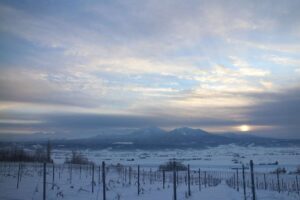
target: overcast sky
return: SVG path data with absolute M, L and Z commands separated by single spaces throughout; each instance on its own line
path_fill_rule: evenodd
M 283 138 L 300 138 L 300 0 L 259 0 L 243 1 L 199 0 L 195 1 L 171 0 L 136 0 L 122 1 L 109 0 L 29 1 L 0 0 L 0 133 L 63 133 L 81 130 L 83 134 L 89 131 L 96 132 L 104 128 L 137 128 L 151 126 L 159 126 L 166 129 L 183 126 L 188 126 L 213 131 L 239 131 L 239 126 L 245 124 L 249 126 L 252 133 Z

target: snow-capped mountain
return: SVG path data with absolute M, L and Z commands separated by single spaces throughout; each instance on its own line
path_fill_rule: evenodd
M 75 148 L 119 148 L 142 149 L 171 148 L 199 148 L 210 147 L 229 144 L 246 145 L 275 146 L 281 146 L 300 145 L 300 140 L 289 140 L 269 138 L 264 138 L 251 135 L 244 135 L 232 133 L 216 134 L 210 133 L 201 129 L 195 129 L 187 127 L 183 127 L 168 131 L 162 129 L 157 127 L 148 127 L 129 132 L 128 130 L 125 132 L 118 132 L 118 134 L 112 134 L 115 132 L 102 133 L 96 136 L 87 138 L 69 139 L 52 139 L 53 145 Z M 45 139 L 39 141 L 37 140 L 26 140 L 27 144 L 45 143 Z

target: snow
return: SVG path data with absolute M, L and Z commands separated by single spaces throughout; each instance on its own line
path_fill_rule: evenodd
M 173 191 L 172 172 L 166 173 L 166 180 L 165 189 L 163 189 L 162 182 L 162 176 L 154 168 L 142 167 L 140 171 L 141 194 L 137 196 L 137 180 L 136 167 L 132 167 L 131 181 L 129 181 L 129 171 L 125 172 L 124 169 L 108 166 L 106 179 L 107 189 L 107 200 L 131 200 L 135 199 L 140 200 L 158 200 L 173 199 Z M 97 165 L 94 169 L 94 193 L 92 193 L 92 169 L 90 165 L 55 165 L 55 174 L 52 190 L 52 165 L 48 163 L 47 172 L 47 186 L 46 195 L 48 200 L 57 199 L 71 200 L 86 199 L 94 200 L 102 199 L 102 190 L 101 173 Z M 43 183 L 43 171 L 42 164 L 31 163 L 23 165 L 21 176 L 21 180 L 17 190 L 18 163 L 0 163 L 1 170 L 0 179 L 0 199 L 7 200 L 28 200 L 42 199 Z M 191 183 L 191 195 L 189 198 L 187 195 L 188 188 L 185 181 L 186 172 L 178 172 L 179 177 L 177 191 L 177 199 L 180 200 L 186 199 L 195 200 L 209 199 L 214 200 L 239 200 L 244 199 L 241 185 L 239 192 L 225 184 L 234 173 L 224 173 L 222 177 L 217 173 L 212 172 L 212 176 L 221 178 L 221 182 L 215 186 L 206 186 L 203 182 L 204 177 L 202 172 L 201 177 L 202 183 L 200 192 L 197 177 L 197 172 L 191 171 L 192 180 Z M 300 197 L 295 191 L 285 191 L 280 193 L 273 191 L 258 189 L 256 193 L 258 200 L 292 200 L 299 199 Z M 250 188 L 247 187 L 247 199 L 251 200 L 251 195 Z M 150 170 L 152 175 L 150 180 Z
M 82 150 L 81 153 L 85 155 L 94 162 L 99 164 L 103 160 L 113 164 L 121 163 L 125 165 L 141 165 L 151 167 L 155 167 L 171 159 L 175 158 L 181 161 L 185 164 L 189 164 L 193 167 L 197 168 L 201 167 L 207 170 L 211 169 L 216 170 L 230 170 L 234 167 L 239 167 L 243 164 L 248 164 L 249 160 L 253 160 L 255 164 L 264 163 L 273 163 L 278 161 L 279 165 L 256 165 L 256 171 L 272 171 L 278 167 L 284 167 L 291 171 L 295 170 L 300 163 L 300 147 L 281 147 L 271 148 L 252 146 L 245 147 L 232 144 L 233 145 L 221 145 L 217 147 L 212 147 L 204 149 L 176 149 L 154 150 L 129 150 L 125 151 L 105 149 L 103 150 L 89 150 L 91 149 Z M 67 150 L 54 150 L 53 157 L 56 163 L 63 163 L 66 156 L 71 156 L 71 150 Z M 233 160 L 237 160 L 236 164 Z
M 67 156 L 71 155 L 71 150 L 63 149 L 54 149 L 52 156 L 55 162 L 54 181 L 52 190 L 52 166 L 50 163 L 47 168 L 47 200 L 58 199 L 71 200 L 87 199 L 94 200 L 102 199 L 102 193 L 101 172 L 98 167 L 101 162 L 105 161 L 109 167 L 106 178 L 107 188 L 107 200 L 158 200 L 173 199 L 173 182 L 172 173 L 166 173 L 166 183 L 164 189 L 162 185 L 162 175 L 157 170 L 159 165 L 171 159 L 175 158 L 181 161 L 185 164 L 190 164 L 192 180 L 191 187 L 191 196 L 187 196 L 188 188 L 185 181 L 186 172 L 179 172 L 179 183 L 177 187 L 177 200 L 187 199 L 194 200 L 212 199 L 210 200 L 240 200 L 244 199 L 242 186 L 242 179 L 241 170 L 239 170 L 239 192 L 227 183 L 234 178 L 236 170 L 231 169 L 236 167 L 240 168 L 243 163 L 247 167 L 250 159 L 254 160 L 255 180 L 258 184 L 256 190 L 257 200 L 291 200 L 300 199 L 299 195 L 296 191 L 296 178 L 295 174 L 279 174 L 281 190 L 280 194 L 278 191 L 276 174 L 269 173 L 280 167 L 284 167 L 290 172 L 294 171 L 299 164 L 300 158 L 300 148 L 296 147 L 278 147 L 274 148 L 256 147 L 252 146 L 244 147 L 233 145 L 224 145 L 216 147 L 197 150 L 193 149 L 181 150 L 183 149 L 155 150 L 152 151 L 142 150 L 115 151 L 110 149 L 98 150 L 93 150 L 87 149 L 80 152 L 85 155 L 96 164 L 94 175 L 94 192 L 92 192 L 92 171 L 91 165 L 71 165 L 62 164 Z M 19 163 L 0 163 L 0 200 L 29 200 L 42 199 L 43 187 L 43 169 L 41 163 L 24 163 L 20 175 L 20 181 L 18 189 L 17 186 Z M 203 181 L 205 172 L 219 180 L 219 184 L 211 187 L 205 187 Z M 248 167 L 245 172 L 245 177 L 247 185 L 246 192 L 247 200 L 251 200 L 250 181 L 250 173 Z M 121 163 L 126 169 L 133 168 L 130 184 L 128 172 L 126 177 L 124 168 L 120 169 L 112 166 L 118 163 Z M 141 190 L 141 194 L 137 195 L 137 165 L 141 166 L 140 174 Z M 199 191 L 198 169 L 201 168 L 201 191 Z M 261 165 L 264 163 L 273 163 L 278 161 L 279 165 Z M 264 190 L 264 175 L 266 176 L 267 186 L 267 190 Z M 151 178 L 156 172 L 158 175 L 156 179 Z

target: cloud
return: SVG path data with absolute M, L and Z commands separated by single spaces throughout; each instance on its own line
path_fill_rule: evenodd
M 42 119 L 46 122 L 32 126 L 40 129 L 55 126 L 72 129 L 71 122 L 85 121 L 82 127 L 123 126 L 140 126 L 153 125 L 170 126 L 184 124 L 193 126 L 208 125 L 222 126 L 226 125 L 230 126 L 252 119 L 252 114 L 246 115 L 243 111 L 249 107 L 256 111 L 256 105 L 268 108 L 272 99 L 279 102 L 285 101 L 276 95 L 299 83 L 298 63 L 299 53 L 299 1 L 276 2 L 270 1 L 231 1 L 209 0 L 184 2 L 180 1 L 140 1 L 134 0 L 126 2 L 118 1 L 94 1 L 88 3 L 84 1 L 52 3 L 35 2 L 23 3 L 4 1 L 0 3 L 0 50 L 5 53 L 5 59 L 0 59 L 0 114 L 11 120 L 18 120 L 19 113 L 27 113 L 30 117 L 21 120 L 38 120 Z M 293 65 L 293 70 L 285 69 L 288 65 Z M 57 112 L 62 116 L 47 116 Z M 56 122 L 55 117 L 61 120 L 62 124 Z M 275 94 L 265 99 L 269 93 Z M 263 122 L 263 114 L 256 113 L 261 117 Z M 77 116 L 72 118 L 71 113 Z
M 255 68 L 251 67 L 249 63 L 244 60 L 241 59 L 237 57 L 231 56 L 230 57 L 231 61 L 232 60 L 234 66 L 238 67 L 239 68 L 238 70 L 241 75 L 250 76 L 256 76 L 260 77 L 261 76 L 265 76 L 269 74 L 270 72 L 268 71 Z
M 170 127 L 176 127 L 180 125 L 186 125 L 196 127 L 207 126 L 212 125 L 216 126 L 233 125 L 239 124 L 233 120 L 222 120 L 211 118 L 202 117 L 194 118 L 188 118 L 177 116 L 170 118 L 163 116 L 154 116 L 132 115 L 127 115 L 95 114 L 74 113 L 73 114 L 63 113 L 58 114 L 53 112 L 52 114 L 40 115 L 35 116 L 42 120 L 41 121 L 29 120 L 1 120 L 0 125 L 1 133 L 4 130 L 13 130 L 18 129 L 31 130 L 36 132 L 41 131 L 49 132 L 53 131 L 62 133 L 66 131 L 70 131 L 69 132 L 81 130 L 85 131 L 94 130 L 100 130 L 104 128 L 137 128 L 153 126 Z
M 256 94 L 257 98 L 260 98 L 264 101 L 261 103 L 258 102 L 254 107 L 250 107 L 249 112 L 254 122 L 256 121 L 262 124 L 275 125 L 299 125 L 300 120 L 299 116 L 300 106 L 300 88 L 295 88 L 284 91 L 279 93 L 263 94 Z
M 275 64 L 280 65 L 286 66 L 299 67 L 300 65 L 300 61 L 299 57 L 298 59 L 296 58 L 286 57 L 275 55 L 268 55 L 270 56 L 265 56 L 265 58 Z
M 274 93 L 244 93 L 242 98 L 255 99 L 255 103 L 249 104 L 238 104 L 234 105 L 231 99 L 238 95 L 235 93 L 231 93 L 223 94 L 223 98 L 212 94 L 212 99 L 217 97 L 220 99 L 214 99 L 213 104 L 205 103 L 207 95 L 200 96 L 196 96 L 194 102 L 197 103 L 193 105 L 191 100 L 182 102 L 189 102 L 189 106 L 181 105 L 178 103 L 168 106 L 159 104 L 144 104 L 136 108 L 132 108 L 131 113 L 113 113 L 101 114 L 97 112 L 93 113 L 89 110 L 77 110 L 72 109 L 68 110 L 57 110 L 34 113 L 22 112 L 17 108 L 13 114 L 10 110 L 2 111 L 0 122 L 1 132 L 17 130 L 23 131 L 40 132 L 38 131 L 62 133 L 81 130 L 86 131 L 93 131 L 100 130 L 104 128 L 134 128 L 152 126 L 170 127 L 187 126 L 217 130 L 232 130 L 233 128 L 242 124 L 248 124 L 255 128 L 254 133 L 267 136 L 298 138 L 300 103 L 299 88 L 294 88 L 284 92 Z M 228 106 L 224 106 L 224 102 L 218 107 L 217 101 L 224 101 L 224 99 L 229 101 Z
M 253 125 L 269 126 L 273 127 L 270 132 L 264 133 L 263 131 L 262 134 L 267 134 L 279 137 L 290 137 L 299 138 L 300 120 L 300 89 L 298 86 L 297 88 L 293 88 L 277 93 L 267 93 L 255 94 L 256 98 L 261 99 L 261 101 L 259 101 L 254 105 L 244 108 L 244 112 L 248 119 L 248 122 Z
M 53 81 L 45 80 L 45 74 L 41 74 L 33 70 L 19 70 L 16 72 L 13 70 L 0 70 L 2 75 L 0 78 L 0 100 L 3 101 L 26 102 L 33 103 L 50 104 L 75 105 L 79 106 L 88 107 L 96 104 L 95 100 L 92 96 L 87 93 L 85 93 L 83 88 L 85 84 L 88 86 L 89 82 L 82 83 L 79 81 L 85 81 L 81 76 L 80 80 L 76 80 L 76 76 L 69 76 L 65 74 L 61 74 L 61 78 L 57 73 L 55 77 L 52 77 Z M 81 95 L 75 92 L 81 89 Z M 99 80 L 97 80 L 99 87 Z M 63 81 L 59 80 L 63 78 Z M 75 85 L 77 87 L 74 89 Z M 91 79 L 88 81 L 92 81 Z

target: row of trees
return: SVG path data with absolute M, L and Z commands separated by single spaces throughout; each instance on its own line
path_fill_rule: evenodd
M 22 148 L 15 146 L 8 148 L 0 149 L 0 161 L 13 162 L 40 162 L 53 163 L 53 161 L 51 157 L 52 151 L 52 147 L 50 141 L 48 141 L 46 145 L 44 147 L 40 147 L 38 148 L 34 151 L 27 151 Z M 88 160 L 88 158 L 80 153 L 77 152 L 73 150 L 71 156 L 65 159 L 65 163 L 78 164 L 92 164 L 92 162 Z
M 45 148 L 42 147 L 38 148 L 34 151 L 26 151 L 22 148 L 15 146 L 9 148 L 1 149 L 0 152 L 0 161 L 15 162 L 44 162 L 51 163 L 54 161 L 51 159 L 51 155 L 52 149 L 50 141 L 48 141 Z

